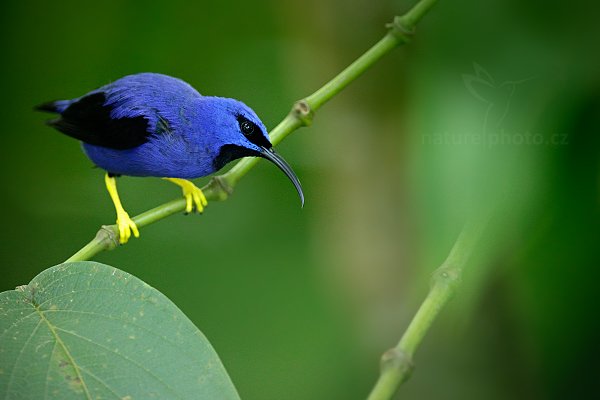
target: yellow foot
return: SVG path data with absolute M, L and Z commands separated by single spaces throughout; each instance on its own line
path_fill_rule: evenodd
M 201 189 L 196 186 L 195 184 L 190 181 L 184 179 L 176 178 L 163 178 L 176 184 L 182 188 L 183 195 L 186 200 L 186 213 L 192 212 L 194 208 L 197 212 L 201 213 L 207 204 L 207 200 Z
M 127 242 L 131 236 L 131 232 L 137 239 L 139 236 L 139 232 L 137 227 L 134 221 L 129 217 L 128 213 L 123 210 L 117 212 L 117 224 L 119 232 L 119 242 L 122 244 L 128 243 Z
M 114 204 L 117 215 L 117 219 L 116 221 L 119 232 L 119 242 L 122 244 L 126 243 L 130 237 L 132 230 L 135 237 L 139 237 L 139 232 L 136 225 L 124 209 L 121 203 L 117 190 L 115 177 L 110 175 L 109 173 L 106 173 L 105 178 L 106 187 Z

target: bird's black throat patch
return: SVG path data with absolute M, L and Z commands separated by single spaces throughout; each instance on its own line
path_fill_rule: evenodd
M 219 170 L 225 166 L 228 163 L 236 159 L 252 156 L 256 157 L 260 156 L 260 153 L 250 149 L 245 148 L 241 146 L 230 144 L 228 144 L 221 147 L 218 155 L 213 162 L 213 166 L 215 170 Z

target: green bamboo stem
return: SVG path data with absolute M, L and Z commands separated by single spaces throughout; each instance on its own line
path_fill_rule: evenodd
M 458 237 L 445 261 L 433 274 L 429 293 L 419 308 L 397 345 L 384 353 L 381 359 L 381 369 L 379 377 L 367 400 L 389 400 L 396 392 L 399 386 L 409 378 L 413 368 L 413 356 L 439 313 L 455 293 L 460 283 L 463 270 L 483 232 L 488 216 L 475 219 L 465 225 Z
M 392 23 L 388 24 L 388 33 L 378 42 L 344 70 L 318 90 L 304 99 L 296 102 L 288 114 L 270 133 L 270 137 L 273 144 L 277 144 L 294 131 L 303 126 L 309 126 L 312 122 L 314 112 L 361 75 L 384 56 L 396 47 L 409 41 L 413 33 L 416 24 L 438 0 L 421 0 L 414 7 L 401 17 L 395 17 Z M 226 173 L 215 177 L 203 189 L 207 200 L 225 200 L 232 192 L 238 181 L 258 163 L 259 158 L 246 158 L 241 160 Z M 115 225 L 101 227 L 95 238 L 78 251 L 66 261 L 78 261 L 90 259 L 101 251 L 113 249 L 118 246 L 117 230 Z M 165 203 L 132 218 L 138 228 L 142 228 L 150 224 L 174 214 L 181 212 L 185 209 L 185 202 L 182 198 Z

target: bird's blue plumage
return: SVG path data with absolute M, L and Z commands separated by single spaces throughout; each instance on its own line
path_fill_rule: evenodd
M 253 110 L 238 100 L 200 95 L 193 87 L 179 79 L 157 73 L 142 73 L 122 78 L 76 99 L 55 102 L 56 111 L 66 118 L 70 107 L 90 96 L 104 95 L 103 107 L 109 110 L 109 118 L 114 121 L 132 120 L 142 118 L 146 121 L 145 142 L 135 147 L 122 149 L 88 143 L 82 138 L 84 152 L 96 165 L 114 174 L 163 177 L 194 178 L 209 175 L 222 167 L 224 163 L 241 156 L 258 155 L 261 151 L 261 144 L 269 143 L 265 127 Z M 240 132 L 240 118 L 246 119 L 258 127 L 259 143 L 254 143 Z M 232 157 L 222 153 L 233 149 Z M 108 136 L 109 132 L 99 132 Z
M 201 177 L 214 173 L 231 160 L 247 156 L 263 157 L 274 163 L 292 180 L 303 202 L 303 196 L 300 183 L 288 164 L 273 151 L 264 125 L 253 110 L 238 100 L 220 97 L 202 96 L 193 87 L 179 79 L 155 73 L 141 73 L 124 77 L 78 98 L 47 103 L 38 106 L 38 110 L 56 113 L 61 116 L 47 123 L 64 133 L 81 141 L 85 153 L 91 161 L 113 175 L 147 176 L 190 179 Z

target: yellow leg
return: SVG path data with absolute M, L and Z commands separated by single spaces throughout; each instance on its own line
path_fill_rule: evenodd
M 162 178 L 174 183 L 182 188 L 183 194 L 186 200 L 186 212 L 189 213 L 193 211 L 194 205 L 196 210 L 196 211 L 201 213 L 206 205 L 207 205 L 207 201 L 201 189 L 196 186 L 193 182 L 184 179 L 176 178 Z
M 124 209 L 119 198 L 116 185 L 116 181 L 114 177 L 110 177 L 108 173 L 105 176 L 105 181 L 107 189 L 110 195 L 115 207 L 117 215 L 117 219 L 116 221 L 119 232 L 119 240 L 121 244 L 126 243 L 130 237 L 132 231 L 135 238 L 139 237 L 139 232 L 137 226 Z

